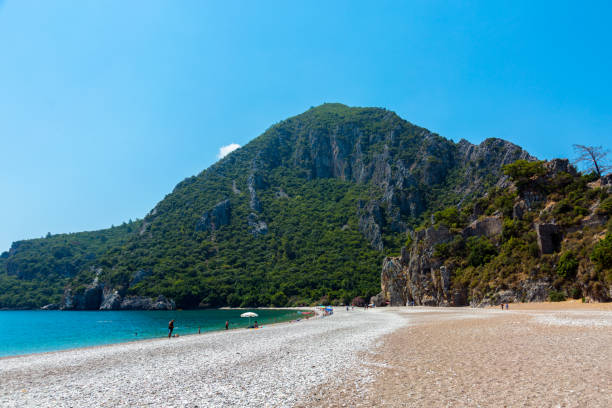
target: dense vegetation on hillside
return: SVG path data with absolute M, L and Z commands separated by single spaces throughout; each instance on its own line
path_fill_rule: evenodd
M 0 301 L 0 307 L 35 307 L 60 301 L 65 286 L 70 282 L 72 277 L 88 269 L 95 260 L 111 248 L 121 246 L 132 236 L 136 234 L 140 227 L 141 221 L 130 222 L 120 226 L 98 231 L 92 231 L 69 234 L 48 234 L 46 238 L 20 241 L 13 244 L 9 263 L 9 252 L 3 252 L 0 256 Z
M 506 290 L 524 293 L 520 286 L 526 282 L 548 282 L 550 300 L 560 300 L 570 297 L 604 301 L 609 299 L 608 288 L 612 287 L 612 197 L 609 186 L 602 187 L 595 181 L 599 178 L 594 174 L 583 175 L 564 172 L 548 173 L 542 161 L 529 162 L 520 160 L 503 168 L 514 183 L 508 188 L 492 188 L 487 195 L 460 209 L 450 207 L 434 214 L 435 223 L 446 226 L 459 233 L 475 216 L 497 216 L 503 219 L 502 234 L 489 237 L 482 236 L 466 238 L 457 232 L 452 241 L 436 245 L 434 255 L 453 271 L 452 281 L 455 288 L 468 287 L 468 300 L 490 298 L 494 294 Z M 555 223 L 563 237 L 558 250 L 550 254 L 541 254 L 534 225 L 540 223 Z M 531 202 L 521 215 L 516 213 L 515 206 L 524 203 L 527 196 Z
M 108 268 L 108 279 L 119 288 L 129 282 L 133 268 L 151 270 L 151 276 L 146 280 L 130 288 L 129 293 L 153 296 L 161 293 L 173 298 L 183 307 L 196 307 L 201 303 L 209 307 L 308 304 L 325 296 L 347 302 L 358 293 L 372 293 L 378 289 L 377 269 L 382 255 L 371 248 L 360 233 L 356 231 L 356 218 L 352 198 L 359 196 L 359 189 L 345 182 L 331 179 L 309 181 L 296 188 L 285 188 L 289 197 L 267 201 L 262 196 L 262 201 L 275 216 L 268 222 L 268 233 L 257 236 L 247 232 L 248 204 L 241 203 L 232 208 L 232 215 L 237 221 L 215 232 L 214 236 L 205 231 L 195 232 L 186 225 L 150 224 L 151 236 L 131 242 L 126 248 L 133 256 L 125 257 L 122 249 L 112 250 L 99 260 L 99 264 Z M 158 228 L 159 238 L 155 237 Z
M 123 295 L 156 296 L 161 294 L 173 299 L 182 308 L 230 306 L 298 305 L 322 302 L 344 303 L 356 296 L 370 297 L 380 291 L 380 267 L 383 256 L 398 254 L 406 239 L 406 231 L 417 226 L 434 212 L 448 205 L 466 203 L 485 192 L 502 178 L 501 165 L 529 156 L 518 147 L 498 139 L 489 139 L 477 147 L 463 140 L 457 144 L 403 120 L 392 112 L 377 108 L 351 108 L 338 104 L 326 104 L 272 126 L 265 133 L 196 176 L 185 179 L 142 220 L 106 230 L 64 235 L 18 242 L 0 258 L 0 307 L 36 307 L 59 301 L 65 288 L 80 294 L 94 282 L 101 282 Z

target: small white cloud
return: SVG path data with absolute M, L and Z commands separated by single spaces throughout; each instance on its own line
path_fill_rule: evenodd
M 223 146 L 219 149 L 219 153 L 217 155 L 217 159 L 220 159 L 224 157 L 233 151 L 241 147 L 240 145 L 235 143 L 231 143 L 231 144 L 224 146 Z

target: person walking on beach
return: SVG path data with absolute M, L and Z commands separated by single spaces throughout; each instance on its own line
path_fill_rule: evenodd
M 171 338 L 174 327 L 174 319 L 170 321 L 168 325 L 169 335 L 168 333 L 168 338 Z
M 229 321 L 226 321 L 225 324 L 225 330 L 228 330 L 229 325 Z
M 509 308 L 509 304 L 507 302 L 505 306 L 506 310 L 510 309 Z

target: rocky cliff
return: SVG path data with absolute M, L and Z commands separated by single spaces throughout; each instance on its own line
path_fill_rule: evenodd
M 611 249 L 607 243 L 610 227 L 609 221 L 612 210 L 611 189 L 605 179 L 592 182 L 593 176 L 580 176 L 567 160 L 557 159 L 544 163 L 517 162 L 507 168 L 507 173 L 515 178 L 499 185 L 505 185 L 461 210 L 453 208 L 434 214 L 432 225 L 410 233 L 410 246 L 402 248 L 400 257 L 388 257 L 383 260 L 381 276 L 381 293 L 370 300 L 375 304 L 452 306 L 497 304 L 504 302 L 554 300 L 567 297 L 582 298 L 586 301 L 608 301 L 612 299 Z
M 176 306 L 174 301 L 162 295 L 156 297 L 136 296 L 127 294 L 127 289 L 122 289 L 118 290 L 107 283 L 101 283 L 97 275 L 96 277 L 90 284 L 78 287 L 68 286 L 64 291 L 61 301 L 58 303 L 47 304 L 41 308 L 45 310 L 160 310 L 174 310 Z M 140 270 L 131 281 L 130 286 L 137 284 L 143 277 L 148 274 L 144 271 Z M 102 272 L 101 268 L 96 268 L 95 272 L 98 276 Z
M 465 304 L 466 298 L 463 290 L 453 290 L 449 268 L 443 264 L 443 260 L 434 255 L 436 245 L 446 243 L 452 240 L 453 235 L 446 226 L 425 228 L 413 233 L 414 244 L 409 247 L 403 247 L 401 257 L 387 257 L 383 262 L 381 277 L 381 283 L 382 293 L 373 301 L 381 305 L 387 300 L 393 306 L 417 305 L 432 306 L 461 306 Z

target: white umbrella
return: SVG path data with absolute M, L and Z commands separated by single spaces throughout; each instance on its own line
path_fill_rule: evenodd
M 249 327 L 250 325 L 250 318 L 253 317 L 258 317 L 258 315 L 256 313 L 252 312 L 246 312 L 242 314 L 241 313 L 240 317 L 248 317 L 249 319 Z

